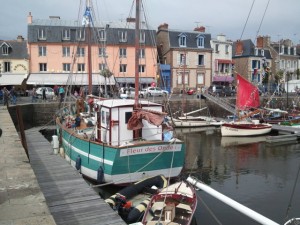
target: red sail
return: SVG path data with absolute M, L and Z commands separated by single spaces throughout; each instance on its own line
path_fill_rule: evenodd
M 259 91 L 257 87 L 247 80 L 241 76 L 242 75 L 237 74 L 237 96 L 236 103 L 237 109 L 242 110 L 248 109 L 251 108 L 255 108 L 259 107 L 260 103 L 259 96 Z

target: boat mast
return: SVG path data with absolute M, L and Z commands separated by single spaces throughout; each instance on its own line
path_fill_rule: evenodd
M 91 51 L 91 15 L 87 16 L 88 15 L 84 15 L 88 18 L 87 21 L 86 33 L 87 35 L 87 45 L 88 49 L 87 54 L 88 59 L 87 63 L 88 81 L 88 92 L 91 96 L 92 92 L 92 68 Z M 86 9 L 85 14 L 90 13 L 91 13 L 91 7 L 90 0 L 86 0 Z
M 140 45 L 139 47 L 140 41 L 139 42 L 140 36 L 140 0 L 136 0 L 136 9 L 135 28 L 135 94 L 134 101 L 135 99 L 134 108 L 136 109 L 138 108 L 138 104 L 139 86 L 139 57 Z

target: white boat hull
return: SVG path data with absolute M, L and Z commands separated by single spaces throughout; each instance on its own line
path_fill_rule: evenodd
M 268 124 L 254 124 L 232 123 L 224 123 L 221 127 L 221 132 L 222 136 L 234 136 L 238 137 L 243 136 L 255 136 L 262 135 L 270 133 L 271 129 L 272 129 L 272 125 Z

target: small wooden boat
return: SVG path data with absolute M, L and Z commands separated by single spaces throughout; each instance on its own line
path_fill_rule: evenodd
M 191 224 L 193 217 L 195 211 L 197 206 L 197 197 L 194 189 L 192 185 L 185 181 L 181 181 L 170 185 L 163 189 L 157 194 L 153 195 L 144 215 L 142 222 L 142 224 L 147 225 L 154 225 L 158 224 L 163 225 L 187 225 Z

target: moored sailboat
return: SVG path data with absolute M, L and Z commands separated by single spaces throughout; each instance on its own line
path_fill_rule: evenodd
M 171 135 L 164 123 L 166 115 L 163 111 L 163 105 L 146 101 L 140 101 L 138 98 L 138 88 L 135 88 L 135 99 L 107 99 L 99 98 L 89 95 L 88 103 L 90 107 L 87 111 L 77 111 L 77 116 L 81 117 L 81 125 L 75 127 L 70 124 L 75 115 L 67 114 L 62 110 L 56 121 L 66 158 L 75 167 L 84 175 L 100 183 L 122 184 L 135 182 L 148 177 L 159 175 L 163 175 L 166 177 L 175 177 L 179 175 L 184 165 L 185 149 L 184 143 Z M 140 22 L 140 0 L 136 0 L 135 52 L 135 86 L 139 87 L 139 56 Z M 89 67 L 89 94 L 91 94 L 92 75 Z M 86 9 L 91 12 L 90 0 L 87 0 L 87 4 Z M 84 120 L 91 121 L 92 127 L 82 121 Z M 88 21 L 90 20 L 90 13 L 85 13 L 88 17 L 84 18 Z M 86 24 L 90 25 L 91 21 Z
M 258 108 L 260 104 L 259 95 L 259 91 L 257 87 L 242 77 L 241 75 L 237 74 L 237 93 L 236 106 L 238 118 L 238 121 L 234 121 L 221 124 L 221 132 L 222 136 L 253 136 L 266 134 L 270 132 L 272 128 L 272 125 L 267 123 L 260 123 L 259 120 L 246 120 L 250 114 L 258 113 L 257 111 L 249 112 L 251 113 L 241 116 L 239 111 L 246 111 L 252 108 Z

